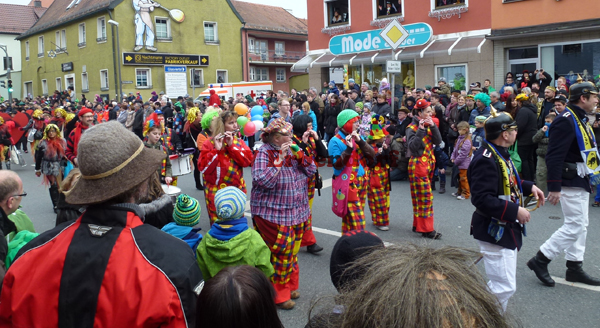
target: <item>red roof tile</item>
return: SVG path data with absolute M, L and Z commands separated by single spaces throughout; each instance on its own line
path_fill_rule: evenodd
M 231 1 L 233 5 L 246 23 L 245 27 L 251 29 L 292 33 L 308 35 L 307 26 L 306 21 L 297 18 L 283 8 L 273 6 L 237 1 Z
M 20 34 L 28 30 L 39 18 L 47 8 L 36 8 L 31 6 L 7 4 L 0 4 L 0 21 L 3 21 L 0 25 L 0 33 L 11 34 Z

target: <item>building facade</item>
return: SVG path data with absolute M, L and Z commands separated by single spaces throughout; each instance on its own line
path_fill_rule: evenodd
M 575 83 L 578 74 L 584 78 L 597 81 L 600 73 L 600 17 L 594 10 L 586 10 L 597 7 L 598 2 L 594 0 L 580 0 L 575 3 L 567 1 L 504 1 L 492 1 L 492 30 L 489 38 L 494 42 L 495 85 L 503 85 L 507 72 L 512 72 L 519 79 L 525 70 L 531 73 L 538 69 L 543 69 L 553 78 L 551 85 L 561 76 L 566 78 L 568 83 Z M 527 19 L 513 19 L 515 13 L 538 13 L 529 15 Z
M 395 1 L 375 0 L 308 0 L 308 18 L 309 54 L 294 65 L 292 71 L 309 71 L 311 86 L 320 86 L 333 79 L 337 84 L 352 77 L 356 83 L 368 82 L 371 87 L 379 87 L 383 77 L 391 82 L 392 74 L 385 73 L 387 60 L 401 61 L 401 72 L 394 75 L 395 89 L 400 92 L 403 86 L 413 87 L 435 84 L 442 76 L 456 89 L 466 89 L 470 83 L 493 77 L 493 45 L 484 37 L 491 32 L 491 2 L 471 0 L 399 0 Z M 407 30 L 390 34 L 397 39 L 400 33 L 409 35 L 394 52 L 378 34 L 392 19 L 398 22 Z
M 30 6 L 7 4 L 0 4 L 0 18 L 2 22 L 0 25 L 0 44 L 7 46 L 8 55 L 11 59 L 12 63 L 11 78 L 13 85 L 13 98 L 21 98 L 24 94 L 21 81 L 21 63 L 22 59 L 21 46 L 19 41 L 14 38 L 26 31 L 41 17 L 47 8 L 42 7 L 41 2 L 33 1 Z M 0 66 L 0 80 L 4 81 L 8 80 L 7 75 L 7 70 L 4 69 L 4 64 Z M 8 100 L 8 88 L 0 88 L 0 96 Z M 6 54 L 0 49 L 0 57 L 4 58 Z
M 171 97 L 200 94 L 210 83 L 236 82 L 242 80 L 241 39 L 241 19 L 229 0 L 205 0 L 201 2 L 166 0 L 156 2 L 144 0 L 93 0 L 89 1 L 73 0 L 55 0 L 38 22 L 26 32 L 19 36 L 23 60 L 23 80 L 24 94 L 41 95 L 50 95 L 56 90 L 60 91 L 72 87 L 79 99 L 83 93 L 90 100 L 97 93 L 105 99 L 114 99 L 119 93 L 140 92 L 144 100 L 148 99 L 152 91 L 164 91 Z
M 306 55 L 306 43 L 308 39 L 308 33 L 306 23 L 302 20 L 297 18 L 283 8 L 238 1 L 231 1 L 243 19 L 242 44 L 244 62 L 243 75 L 245 81 L 273 81 L 273 90 L 283 90 L 287 92 L 292 88 L 290 84 L 295 76 L 305 74 L 305 72 L 291 72 L 292 65 Z M 294 85 L 303 89 L 309 86 L 302 83 Z

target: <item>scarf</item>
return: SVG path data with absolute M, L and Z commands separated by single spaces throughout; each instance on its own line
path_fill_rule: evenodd
M 600 170 L 597 145 L 594 134 L 588 122 L 582 122 L 574 112 L 568 107 L 564 110 L 568 111 L 565 116 L 571 115 L 575 126 L 575 133 L 585 169 L 585 173 L 590 177 L 591 184 L 596 185 L 600 183 Z
M 73 130 L 73 136 L 74 137 L 70 138 L 74 147 L 73 152 L 76 157 L 77 155 L 77 146 L 81 137 L 81 135 L 90 127 L 85 127 L 80 123 L 82 122 L 77 122 L 74 129 Z
M 222 221 L 214 223 L 208 233 L 213 237 L 219 240 L 223 241 L 227 241 L 233 238 L 248 229 L 247 219 L 244 217 L 240 217 L 242 218 L 232 220 Z

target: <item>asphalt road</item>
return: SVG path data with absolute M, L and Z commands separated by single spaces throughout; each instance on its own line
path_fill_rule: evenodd
M 517 279 L 517 291 L 510 301 L 508 312 L 520 320 L 524 327 L 600 327 L 600 321 L 600 287 L 591 290 L 559 283 L 553 288 L 542 286 L 533 273 L 526 266 L 527 260 L 535 254 L 540 246 L 562 223 L 562 219 L 551 219 L 552 216 L 562 218 L 560 206 L 547 205 L 533 213 L 531 222 L 528 226 L 528 235 L 524 240 L 524 245 L 518 256 Z M 443 234 L 443 238 L 437 241 L 427 240 L 411 232 L 412 218 L 409 184 L 405 181 L 392 183 L 390 218 L 390 231 L 380 232 L 370 223 L 370 212 L 366 208 L 367 229 L 379 235 L 384 241 L 392 243 L 411 243 L 432 247 L 448 245 L 477 249 L 477 244 L 469 234 L 469 225 L 474 208 L 469 201 L 459 201 L 449 194 L 455 190 L 451 187 L 443 196 L 434 191 L 435 229 Z M 313 210 L 313 223 L 318 244 L 325 248 L 319 255 L 312 255 L 301 249 L 299 256 L 301 297 L 297 301 L 295 309 L 288 311 L 279 310 L 279 314 L 286 328 L 304 327 L 308 318 L 308 312 L 313 302 L 322 297 L 335 295 L 336 291 L 331 282 L 329 272 L 329 262 L 331 251 L 341 231 L 341 220 L 331 212 L 331 192 L 329 188 L 322 190 L 322 195 L 315 198 Z M 24 189 L 29 195 L 22 200 L 23 209 L 32 219 L 39 233 L 54 227 L 55 219 L 47 189 L 41 185 L 41 179 L 35 176 L 33 166 L 13 168 L 23 179 Z M 586 258 L 584 264 L 585 271 L 600 278 L 600 208 L 590 208 L 590 223 L 588 228 Z M 204 203 L 204 193 L 194 189 L 193 175 L 187 175 L 179 179 L 179 188 Z M 565 278 L 565 259 L 559 258 L 552 262 L 549 267 L 552 277 Z M 207 232 L 209 225 L 204 206 L 201 220 L 202 234 Z M 332 168 L 320 168 L 326 187 L 332 174 Z M 251 188 L 250 169 L 246 169 L 245 174 L 249 192 Z M 31 164 L 31 156 L 26 154 L 27 161 Z M 484 272 L 481 261 L 477 266 Z

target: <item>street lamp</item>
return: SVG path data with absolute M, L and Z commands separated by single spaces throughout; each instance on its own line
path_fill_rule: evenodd
M 117 66 L 118 72 L 118 76 L 119 82 L 118 80 L 119 88 L 119 94 L 117 98 L 116 98 L 118 102 L 120 99 L 123 95 L 122 88 L 121 67 L 121 60 L 120 62 L 121 55 L 120 51 L 119 34 L 119 23 L 111 19 L 107 22 L 116 27 L 117 43 L 118 64 Z M 113 39 L 113 46 L 114 44 L 114 34 L 112 35 Z
M 7 67 L 7 80 L 9 80 L 11 85 L 8 89 L 9 104 L 12 104 L 12 88 L 11 71 L 10 67 Z M 6 62 L 7 64 L 8 62 L 9 58 L 7 50 L 7 45 L 1 44 L 0 45 L 0 49 L 1 49 L 5 52 Z

